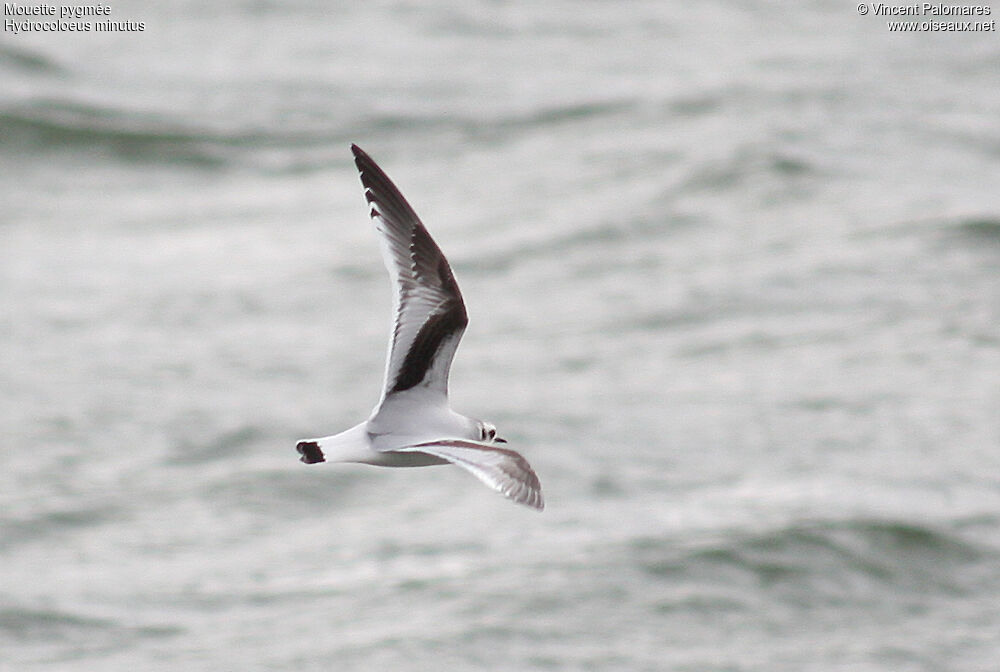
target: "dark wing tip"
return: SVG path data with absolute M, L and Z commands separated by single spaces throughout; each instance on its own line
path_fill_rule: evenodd
M 363 175 L 367 172 L 372 172 L 376 171 L 381 172 L 374 160 L 363 150 L 355 144 L 351 143 L 351 150 L 354 157 L 357 170 Z
M 377 181 L 385 181 L 391 184 L 391 180 L 388 177 L 371 156 L 355 144 L 351 144 L 351 148 L 355 161 L 356 168 L 362 176 L 362 180 L 366 189 L 371 189 L 373 185 L 366 183 L 366 178 L 370 175 L 374 177 Z
M 384 220 L 385 225 L 394 230 L 397 236 L 404 238 L 413 238 L 417 229 L 423 229 L 419 217 L 395 184 L 370 156 L 356 145 L 351 145 L 360 179 L 365 191 L 365 198 L 370 207 L 369 211 L 370 217 Z M 432 251 L 441 254 L 431 240 Z M 424 235 L 429 239 L 429 235 L 423 230 Z
M 296 448 L 301 456 L 300 461 L 307 464 L 319 463 L 325 461 L 325 457 L 317 442 L 311 441 L 301 441 L 297 444 Z

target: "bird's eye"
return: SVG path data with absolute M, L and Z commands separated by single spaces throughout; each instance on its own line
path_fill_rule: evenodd
M 496 430 L 492 428 L 491 427 L 488 431 L 488 438 L 491 440 L 495 438 L 496 434 Z

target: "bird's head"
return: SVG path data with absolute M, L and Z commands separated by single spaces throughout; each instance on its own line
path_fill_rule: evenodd
M 480 440 L 489 443 L 506 443 L 507 441 L 497 435 L 497 429 L 492 423 L 485 421 L 480 421 L 479 426 Z

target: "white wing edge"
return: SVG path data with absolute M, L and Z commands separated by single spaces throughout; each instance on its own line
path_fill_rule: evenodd
M 540 511 L 545 508 L 539 480 L 529 463 L 522 455 L 513 450 L 475 441 L 455 439 L 443 439 L 394 449 L 394 452 L 421 452 L 436 456 L 464 469 L 510 500 Z

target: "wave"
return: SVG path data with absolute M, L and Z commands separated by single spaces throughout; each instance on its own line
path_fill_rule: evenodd
M 954 225 L 960 235 L 975 243 L 985 243 L 1000 244 L 1000 217 L 981 216 L 983 217 L 971 217 L 960 220 Z
M 0 519 L 0 550 L 16 544 L 41 538 L 54 534 L 60 534 L 73 530 L 98 526 L 119 519 L 123 513 L 117 507 L 107 505 L 103 506 L 84 507 L 51 511 L 23 519 Z
M 336 510 L 337 506 L 351 500 L 358 488 L 362 488 L 371 476 L 368 472 L 350 473 L 332 470 L 318 470 L 296 469 L 291 470 L 275 469 L 262 469 L 235 473 L 207 484 L 200 489 L 199 496 L 207 505 L 243 511 L 253 511 L 258 517 L 258 523 L 269 521 L 285 521 L 290 517 L 294 518 L 320 510 Z M 290 464 L 295 465 L 294 459 L 289 455 Z
M 47 638 L 67 630 L 106 630 L 114 627 L 113 621 L 101 618 L 84 616 L 53 610 L 39 610 L 11 607 L 0 609 L 0 630 L 23 637 L 37 636 Z
M 229 460 L 244 454 L 253 443 L 261 441 L 267 437 L 267 433 L 255 426 L 246 425 L 234 429 L 213 434 L 209 438 L 193 439 L 182 439 L 177 441 L 169 455 L 165 459 L 165 465 L 198 465 L 221 460 Z
M 819 164 L 803 155 L 787 150 L 756 144 L 739 148 L 724 160 L 708 162 L 693 169 L 678 188 L 678 192 L 726 192 L 736 187 L 759 182 L 769 185 L 774 196 L 787 196 L 799 194 L 805 180 L 822 176 L 825 171 Z
M 236 148 L 261 145 L 266 139 L 258 134 L 250 133 L 216 134 L 184 125 L 167 118 L 63 101 L 41 100 L 0 110 L 0 146 L 39 151 L 90 148 L 102 149 L 122 159 L 197 164 L 212 166 L 224 164 L 231 160 L 230 152 Z
M 0 67 L 31 74 L 60 74 L 64 72 L 63 68 L 54 61 L 41 54 L 31 51 L 4 45 L 0 47 Z
M 0 642 L 7 639 L 22 645 L 28 642 L 35 641 L 48 647 L 64 647 L 68 655 L 76 656 L 87 650 L 107 650 L 126 647 L 137 639 L 171 637 L 182 633 L 183 629 L 174 625 L 128 625 L 106 618 L 57 610 L 16 607 L 2 607 L 0 611 Z
M 432 135 L 456 135 L 468 141 L 487 140 L 519 132 L 622 112 L 632 104 L 625 101 L 567 104 L 489 118 L 458 114 L 391 114 L 356 111 L 328 123 L 294 125 L 275 120 L 273 129 L 241 125 L 238 120 L 217 128 L 167 113 L 141 112 L 68 100 L 43 98 L 0 107 L 0 146 L 31 152 L 97 150 L 127 162 L 180 163 L 212 168 L 234 165 L 262 169 L 294 172 L 347 161 L 344 146 L 354 140 L 418 131 Z M 51 67 L 40 60 L 37 67 Z
M 450 112 L 446 114 L 378 114 L 367 116 L 365 124 L 373 131 L 422 130 L 445 130 L 459 133 L 470 138 L 527 128 L 531 129 L 619 114 L 634 107 L 635 102 L 627 100 L 609 100 L 556 105 L 520 112 L 511 112 L 494 116 L 479 116 Z
M 982 577 L 981 573 L 969 572 L 970 567 L 996 563 L 997 550 L 970 542 L 956 533 L 927 525 L 905 522 L 856 519 L 840 521 L 794 523 L 776 530 L 754 534 L 738 534 L 692 548 L 678 548 L 675 543 L 646 539 L 633 543 L 633 551 L 642 571 L 651 576 L 742 586 L 748 581 L 761 588 L 780 590 L 799 599 L 836 601 L 852 597 L 863 598 L 880 588 L 894 592 L 921 592 L 971 593 L 977 589 L 973 577 Z

